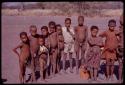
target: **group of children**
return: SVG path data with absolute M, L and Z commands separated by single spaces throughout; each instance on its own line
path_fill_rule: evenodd
M 121 23 L 120 29 L 116 31 L 115 29 L 116 25 L 116 21 L 114 19 L 110 20 L 109 19 L 108 26 L 109 28 L 105 31 L 99 34 L 99 37 L 98 34 L 99 29 L 98 26 L 91 26 L 90 30 L 91 34 L 91 37 L 88 37 L 88 28 L 84 23 L 84 17 L 82 16 L 78 16 L 78 24 L 75 28 L 71 27 L 71 19 L 66 17 L 65 21 L 65 25 L 63 28 L 60 24 L 56 24 L 54 21 L 50 21 L 47 26 L 42 26 L 41 29 L 41 34 L 37 34 L 37 28 L 35 25 L 31 25 L 30 28 L 30 36 L 28 36 L 26 32 L 21 32 L 20 34 L 20 38 L 22 42 L 16 47 L 12 50 L 18 55 L 19 58 L 20 74 L 19 73 L 20 82 L 23 83 L 25 82 L 25 71 L 27 62 L 30 61 L 30 66 L 32 71 L 32 75 L 31 77 L 32 81 L 36 81 L 36 75 L 35 77 L 36 68 L 39 64 L 40 70 L 40 72 L 41 80 L 45 80 L 47 78 L 51 78 L 55 76 L 56 70 L 57 70 L 59 74 L 61 70 L 60 62 L 61 64 L 61 57 L 62 59 L 62 69 L 65 74 L 67 73 L 66 70 L 66 59 L 68 54 L 69 56 L 70 72 L 73 73 L 73 61 L 72 57 L 74 52 L 76 55 L 75 61 L 76 65 L 76 74 L 78 74 L 80 69 L 80 74 L 83 74 L 81 70 L 86 70 L 87 73 L 87 68 L 90 72 L 90 77 L 88 76 L 91 80 L 97 80 L 97 77 L 101 58 L 105 58 L 106 60 L 106 75 L 108 80 L 110 77 L 110 67 L 111 69 L 111 79 L 113 74 L 114 68 L 114 63 L 117 58 L 119 62 L 119 78 L 120 82 L 122 80 L 123 60 L 123 17 L 120 18 L 120 25 Z M 89 44 L 89 48 L 87 52 L 87 54 L 85 57 L 85 53 L 87 46 L 87 44 Z M 79 59 L 79 54 L 81 50 L 81 64 L 80 64 Z M 103 43 L 102 38 L 104 37 L 106 38 L 105 43 Z M 20 48 L 20 55 L 17 51 L 18 48 Z M 101 51 L 101 47 L 104 47 L 104 50 Z M 45 70 L 45 79 L 43 75 Z M 116 54 L 118 54 L 118 57 L 116 57 Z M 80 65 L 80 67 L 79 68 L 79 63 Z

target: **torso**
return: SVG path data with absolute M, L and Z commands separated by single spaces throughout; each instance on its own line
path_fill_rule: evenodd
M 79 27 L 81 26 L 77 26 L 75 29 L 76 35 L 76 41 L 77 41 L 81 43 L 85 41 L 85 40 L 86 34 L 85 36 L 86 32 L 86 27 L 85 26 Z
M 55 32 L 49 35 L 50 43 L 50 47 L 52 48 L 56 48 L 58 44 L 57 37 L 57 33 Z
M 22 45 L 20 55 L 20 59 L 21 61 L 25 61 L 30 55 L 30 49 L 29 45 L 22 43 Z
M 109 30 L 107 31 L 106 32 L 106 36 L 105 47 L 108 48 L 117 48 L 118 44 L 118 41 L 115 31 L 114 32 L 110 32 Z
M 36 53 L 36 52 L 38 48 L 38 37 L 29 36 L 31 37 L 29 37 L 30 43 L 30 48 L 32 51 L 32 52 Z
M 63 35 L 58 35 L 58 44 L 59 48 L 58 46 L 59 49 L 64 49 L 64 39 Z

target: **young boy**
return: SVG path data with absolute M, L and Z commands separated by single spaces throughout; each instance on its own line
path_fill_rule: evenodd
M 116 25 L 116 21 L 114 19 L 110 19 L 112 20 L 109 20 L 108 24 L 109 28 L 108 30 L 101 33 L 100 35 L 101 37 L 105 37 L 106 38 L 103 52 L 102 53 L 102 57 L 105 58 L 106 58 L 106 69 L 107 75 L 107 79 L 108 81 L 110 77 L 109 73 L 110 75 L 109 71 L 110 73 L 109 69 L 110 71 L 110 65 L 111 67 L 111 79 L 113 79 L 114 65 L 114 63 L 116 59 L 116 49 L 118 45 L 117 35 L 116 37 L 117 31 L 115 29 Z
M 61 61 L 61 57 L 64 56 L 64 38 L 62 32 L 62 28 L 60 24 L 57 24 L 56 27 L 56 29 L 58 37 L 58 51 L 57 64 L 57 70 L 59 73 L 61 68 L 60 67 Z
M 86 60 L 87 65 L 88 69 L 89 67 L 90 69 L 91 80 L 95 80 L 96 82 L 97 78 L 97 73 L 100 65 L 101 53 L 101 46 L 103 45 L 102 40 L 101 38 L 97 36 L 97 35 L 99 28 L 96 26 L 92 26 L 91 29 L 91 36 L 88 40 L 89 47 Z
M 78 26 L 75 27 L 75 46 L 76 60 L 76 73 L 78 74 L 79 58 L 79 52 L 81 49 L 81 63 L 83 64 L 85 61 L 85 55 L 84 57 L 85 52 L 86 48 L 85 50 L 87 43 L 87 38 L 88 34 L 87 30 L 87 26 L 86 26 L 82 23 L 84 23 L 84 17 L 83 16 L 79 16 L 78 19 Z
M 54 21 L 50 21 L 49 24 L 49 34 L 50 48 L 50 58 L 51 64 L 50 73 L 51 77 L 54 76 L 55 76 L 56 66 L 56 62 L 57 56 L 58 52 L 57 54 L 58 50 L 58 41 L 57 37 L 58 39 L 56 29 L 56 25 Z M 51 76 L 51 74 L 52 74 L 52 75 Z
M 36 81 L 35 74 L 36 66 L 37 68 L 39 64 L 37 55 L 38 45 L 38 39 L 39 35 L 37 33 L 37 27 L 35 25 L 31 25 L 30 28 L 30 34 L 32 35 L 29 36 L 30 48 L 32 60 L 31 61 L 32 77 L 32 81 Z
M 27 35 L 27 33 L 25 32 L 21 32 L 20 34 L 20 38 L 22 42 L 13 49 L 14 52 L 18 55 L 19 59 L 19 63 L 20 69 L 19 78 L 21 83 L 25 83 L 25 75 L 26 65 L 27 61 L 30 56 L 30 50 L 29 41 Z M 17 51 L 17 49 L 20 48 L 20 55 Z
M 123 72 L 122 74 L 123 70 L 123 48 L 124 48 L 123 44 L 124 46 L 123 41 L 123 16 L 121 16 L 120 19 L 120 27 L 118 36 L 119 42 L 118 49 L 117 47 L 117 52 L 118 56 L 117 54 L 118 58 L 119 66 L 119 72 L 118 70 L 119 76 L 119 82 L 122 82 L 123 77 L 122 79 L 123 75 L 122 77 Z
M 49 35 L 48 31 L 48 27 L 46 26 L 42 26 L 41 29 L 41 35 L 40 36 L 44 37 L 45 43 L 45 45 L 50 52 L 50 43 L 48 33 Z M 46 69 L 46 78 L 49 78 L 49 65 Z
M 64 73 L 66 73 L 65 69 L 65 65 L 68 52 L 69 54 L 70 68 L 70 72 L 73 73 L 73 70 L 72 63 L 73 65 L 72 60 L 72 55 L 74 51 L 74 37 L 75 39 L 74 35 L 74 31 L 73 27 L 69 26 L 71 25 L 71 19 L 70 18 L 66 18 L 65 21 L 65 27 L 62 28 L 62 32 L 64 37 L 64 48 L 65 46 L 64 50 L 63 63 L 63 69 Z
M 47 58 L 49 58 L 48 54 L 49 52 L 46 46 L 45 45 L 45 41 L 43 37 L 41 35 L 39 38 L 39 46 L 38 53 L 40 66 L 40 72 L 41 80 L 44 80 L 43 75 L 44 70 L 48 67 L 49 63 L 49 59 Z

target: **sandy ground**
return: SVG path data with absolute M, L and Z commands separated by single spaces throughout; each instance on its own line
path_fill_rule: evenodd
M 12 50 L 16 45 L 20 43 L 19 37 L 19 33 L 22 31 L 25 31 L 29 33 L 29 26 L 32 24 L 37 25 L 38 29 L 38 33 L 40 33 L 40 27 L 44 25 L 47 25 L 50 20 L 54 20 L 55 22 L 64 26 L 64 21 L 65 17 L 61 16 L 43 16 L 35 17 L 37 16 L 32 17 L 24 16 L 2 16 L 2 59 L 1 57 L 2 65 L 2 78 L 6 78 L 8 80 L 4 83 L 19 83 L 18 75 L 19 73 L 19 66 L 18 57 L 14 54 Z M 62 73 L 62 75 L 57 74 L 56 77 L 51 78 L 53 79 L 48 79 L 48 82 L 46 83 L 90 83 L 87 81 L 81 80 L 79 75 L 76 75 L 74 71 L 74 73 L 73 74 L 69 73 L 66 75 Z M 99 26 L 100 30 L 101 31 L 103 31 L 106 27 L 107 29 L 107 23 L 109 19 L 113 19 L 112 18 L 117 20 L 117 26 L 119 26 L 118 17 L 113 17 L 109 18 L 105 17 L 106 18 L 85 18 L 85 23 L 90 29 L 90 26 L 95 25 Z M 72 21 L 72 26 L 78 25 L 77 24 L 77 17 L 71 17 Z M 100 83 L 115 83 L 117 82 L 117 80 L 114 75 L 115 80 L 113 81 L 109 81 L 103 80 L 102 79 Z M 46 82 L 41 82 L 39 77 L 39 80 L 38 78 L 37 83 L 44 83 Z M 100 82 L 92 82 L 94 83 L 98 83 Z M 67 73 L 69 70 L 70 69 L 67 69 Z M 28 69 L 27 72 L 26 74 L 28 74 Z M 75 71 L 75 67 L 74 70 Z

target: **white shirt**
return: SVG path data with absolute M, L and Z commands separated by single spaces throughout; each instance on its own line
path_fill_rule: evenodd
M 70 33 L 68 31 L 67 33 L 67 28 L 66 27 L 62 27 L 62 31 L 64 39 L 64 42 L 69 43 L 74 42 L 74 40 Z M 69 27 L 71 28 L 69 29 L 72 34 L 74 34 L 74 28 L 73 27 Z

